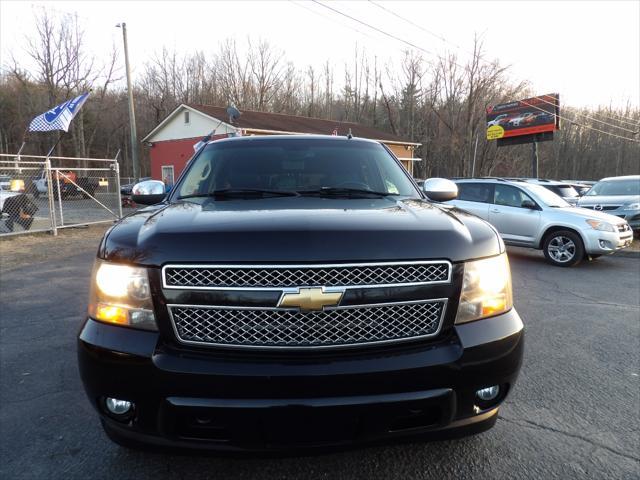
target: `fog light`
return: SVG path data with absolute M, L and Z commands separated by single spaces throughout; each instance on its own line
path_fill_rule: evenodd
M 123 415 L 129 412 L 132 408 L 132 403 L 129 401 L 117 399 L 115 398 L 107 397 L 105 403 L 107 410 L 111 413 L 115 415 Z
M 481 400 L 486 401 L 490 401 L 495 399 L 498 395 L 500 390 L 498 385 L 493 386 L 481 389 L 476 392 L 477 397 Z

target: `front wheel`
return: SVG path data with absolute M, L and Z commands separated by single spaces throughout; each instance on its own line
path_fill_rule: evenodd
M 579 235 L 574 232 L 567 230 L 554 231 L 546 237 L 543 246 L 544 255 L 548 262 L 556 266 L 567 267 L 575 266 L 581 262 L 585 255 L 583 243 Z

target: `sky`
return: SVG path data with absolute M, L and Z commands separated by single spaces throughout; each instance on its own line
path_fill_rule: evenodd
M 463 62 L 467 57 L 476 33 L 483 39 L 487 59 L 498 59 L 502 65 L 510 65 L 509 75 L 514 82 L 528 80 L 536 94 L 560 92 L 561 103 L 579 107 L 603 105 L 639 107 L 640 101 L 640 0 L 616 1 L 375 1 L 380 5 L 417 25 L 413 25 L 367 1 L 327 1 L 317 2 L 302 0 L 280 1 L 54 1 L 40 2 L 0 0 L 0 63 L 5 67 L 14 56 L 23 68 L 32 68 L 24 49 L 28 38 L 34 36 L 34 15 L 44 7 L 57 13 L 76 14 L 86 36 L 87 44 L 97 57 L 106 56 L 113 46 L 122 49 L 122 32 L 114 25 L 126 21 L 133 79 L 142 72 L 144 63 L 163 47 L 185 53 L 197 51 L 214 52 L 219 42 L 231 37 L 242 43 L 249 37 L 255 40 L 261 38 L 285 52 L 285 56 L 301 70 L 308 65 L 319 67 L 327 60 L 340 70 L 346 62 L 352 62 L 356 45 L 381 61 L 399 62 L 407 45 L 325 8 L 322 3 L 435 54 L 447 51 L 457 54 Z M 422 52 L 425 58 L 432 59 L 433 55 Z

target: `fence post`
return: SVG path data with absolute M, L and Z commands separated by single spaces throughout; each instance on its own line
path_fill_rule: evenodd
M 53 235 L 57 237 L 57 229 L 55 215 L 55 205 L 53 197 L 53 188 L 52 183 L 51 166 L 50 159 L 51 158 L 47 157 L 45 163 L 45 167 L 47 183 L 47 191 L 49 207 L 50 221 L 52 229 Z
M 116 179 L 116 194 L 118 201 L 118 205 L 119 219 L 122 219 L 123 215 L 122 208 L 122 201 L 120 193 L 120 180 L 119 165 L 118 158 L 121 150 L 118 150 L 114 158 L 114 162 Z
M 58 202 L 60 210 L 61 226 L 64 226 L 62 198 L 60 187 L 60 182 L 59 178 L 58 169 L 56 169 L 56 185 L 58 197 Z

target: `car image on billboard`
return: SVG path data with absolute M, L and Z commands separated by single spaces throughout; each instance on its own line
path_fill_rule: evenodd
M 496 139 L 547 132 L 552 132 L 559 129 L 559 97 L 557 93 L 545 95 L 488 107 L 486 116 L 487 128 L 487 139 L 491 140 Z

